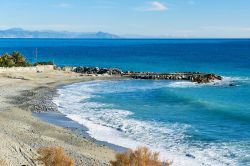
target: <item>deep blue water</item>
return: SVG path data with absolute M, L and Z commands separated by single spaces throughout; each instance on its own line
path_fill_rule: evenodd
M 148 71 L 158 71 L 163 72 L 174 71 L 200 71 L 215 72 L 221 74 L 232 75 L 245 74 L 249 73 L 250 59 L 249 53 L 250 51 L 250 39 L 228 40 L 224 39 L 216 40 L 209 39 L 197 40 L 178 39 L 166 40 L 109 40 L 63 39 L 0 39 L 0 53 L 9 52 L 16 50 L 21 51 L 31 62 L 35 57 L 35 49 L 38 48 L 38 61 L 54 61 L 58 65 L 94 66 L 107 67 L 119 67 L 125 70 Z
M 163 158 L 174 160 L 174 164 L 179 165 L 250 165 L 250 40 L 244 39 L 217 39 L 189 40 L 185 39 L 165 40 L 112 40 L 32 39 L 0 39 L 0 53 L 9 52 L 16 50 L 21 51 L 30 61 L 34 61 L 36 47 L 38 51 L 38 61 L 45 61 L 52 60 L 60 66 L 70 65 L 79 66 L 118 67 L 124 70 L 165 72 L 188 71 L 213 72 L 225 76 L 224 80 L 206 85 L 198 85 L 193 83 L 182 81 L 123 80 L 113 81 L 97 81 L 73 84 L 58 89 L 60 96 L 55 99 L 60 111 L 64 113 L 70 118 L 88 127 L 90 135 L 100 140 L 131 148 L 141 145 L 146 145 L 161 152 Z M 237 86 L 230 87 L 231 82 Z

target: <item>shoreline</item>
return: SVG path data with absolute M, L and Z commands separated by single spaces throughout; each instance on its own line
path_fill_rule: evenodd
M 128 78 L 112 77 L 100 77 L 99 79 L 97 75 L 97 79 L 80 81 L 76 81 L 68 83 L 60 84 L 52 88 L 44 87 L 39 87 L 30 91 L 27 91 L 21 92 L 22 96 L 20 98 L 20 96 L 14 99 L 16 104 L 17 103 L 23 102 L 25 101 L 26 103 L 21 105 L 21 108 L 25 109 L 29 109 L 26 111 L 31 111 L 33 116 L 41 120 L 50 124 L 54 125 L 67 129 L 71 130 L 73 133 L 95 143 L 99 145 L 104 145 L 108 147 L 117 152 L 123 152 L 127 150 L 128 148 L 117 145 L 112 144 L 105 141 L 96 140 L 96 139 L 92 137 L 87 133 L 88 129 L 87 127 L 77 122 L 70 119 L 65 115 L 59 111 L 57 105 L 53 102 L 53 98 L 58 95 L 57 93 L 57 89 L 64 86 L 82 82 L 94 81 L 99 80 L 117 80 L 126 79 Z M 64 120 L 64 123 L 60 122 Z M 28 99 L 33 98 L 30 100 Z M 87 76 L 90 77 L 92 76 Z
M 35 159 L 38 157 L 37 150 L 42 147 L 55 146 L 60 146 L 64 148 L 66 153 L 74 159 L 77 165 L 91 165 L 95 164 L 100 166 L 109 165 L 109 162 L 115 158 L 116 152 L 120 152 L 128 149 L 117 145 L 103 141 L 99 141 L 91 137 L 87 132 L 88 128 L 87 127 L 67 118 L 66 116 L 59 112 L 55 103 L 53 103 L 53 97 L 59 94 L 56 93 L 58 87 L 81 82 L 100 80 L 119 80 L 128 79 L 130 78 L 114 75 L 87 75 L 70 71 L 57 70 L 51 69 L 53 70 L 34 72 L 35 71 L 28 72 L 24 71 L 0 73 L 0 89 L 3 93 L 0 96 L 0 137 L 4 138 L 4 142 L 0 142 L 0 154 L 4 154 L 0 157 L 0 161 L 4 160 L 11 165 L 39 165 Z
M 36 113 L 38 112 L 33 112 L 32 115 L 33 116 L 41 120 L 50 124 L 54 125 L 67 129 L 71 130 L 72 132 L 80 137 L 82 137 L 99 145 L 103 146 L 103 145 L 108 147 L 116 152 L 123 152 L 127 150 L 129 148 L 119 146 L 114 144 L 103 141 L 97 140 L 89 135 L 87 132 L 89 129 L 85 126 L 78 123 L 66 117 L 67 116 L 59 112 L 54 112 L 48 111 L 50 112 L 44 112 Z
M 64 86 L 82 82 L 88 82 L 92 80 L 89 80 L 85 81 L 80 81 L 64 84 L 59 85 L 52 88 L 44 88 L 42 87 L 37 90 L 36 91 L 36 97 L 32 99 L 31 105 L 34 104 L 33 106 L 30 106 L 34 109 L 36 106 L 36 102 L 33 101 L 41 100 L 43 104 L 42 109 L 45 109 L 46 111 L 42 110 L 36 111 L 38 110 L 32 111 L 32 116 L 33 116 L 41 120 L 50 124 L 54 125 L 67 129 L 71 130 L 73 133 L 95 143 L 99 145 L 104 145 L 110 148 L 116 152 L 123 152 L 127 150 L 128 148 L 117 145 L 103 141 L 98 140 L 90 136 L 87 132 L 89 129 L 85 126 L 69 118 L 65 115 L 59 111 L 57 105 L 53 102 L 53 98 L 58 95 L 57 93 L 57 89 Z M 113 77 L 115 78 L 108 78 L 108 80 L 120 80 L 125 78 L 119 78 Z M 107 80 L 106 78 L 104 79 L 95 79 L 91 81 L 102 80 Z M 25 98 L 29 98 L 31 96 L 25 96 Z M 44 100 L 45 102 L 42 101 Z
M 86 76 L 76 73 L 52 70 L 51 71 L 37 72 L 10 72 L 0 73 L 0 89 L 2 93 L 0 95 L 0 137 L 3 138 L 0 144 L 0 161 L 4 161 L 9 165 L 40 165 L 37 160 L 38 155 L 37 150 L 42 147 L 53 146 L 59 146 L 63 147 L 66 153 L 74 159 L 77 165 L 91 165 L 95 164 L 100 165 L 109 165 L 109 161 L 114 159 L 115 155 L 115 151 L 108 146 L 82 136 L 69 129 L 43 121 L 37 117 L 32 115 L 31 110 L 40 110 L 44 109 L 48 111 L 55 108 L 54 106 L 48 104 L 49 100 L 57 87 L 73 83 L 95 80 L 100 80 L 107 79 L 109 80 L 121 78 L 120 77 L 108 76 Z M 36 107 L 42 104 L 41 108 Z M 43 89 L 41 94 L 39 89 Z M 45 105 L 49 107 L 44 107 Z

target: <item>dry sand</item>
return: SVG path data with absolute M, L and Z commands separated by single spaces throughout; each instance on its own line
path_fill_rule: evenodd
M 43 122 L 32 116 L 31 112 L 24 108 L 27 105 L 22 105 L 22 100 L 18 102 L 13 102 L 13 99 L 17 100 L 22 97 L 24 91 L 32 92 L 32 90 L 40 88 L 40 87 L 52 89 L 60 85 L 76 82 L 99 79 L 113 79 L 110 77 L 81 76 L 80 74 L 61 71 L 52 70 L 50 71 L 45 71 L 41 73 L 33 72 L 9 72 L 0 73 L 0 165 L 3 163 L 12 166 L 27 165 L 31 166 L 36 165 L 42 165 L 35 160 L 38 156 L 37 151 L 39 147 L 56 146 L 60 146 L 64 148 L 67 154 L 71 156 L 76 161 L 77 165 L 91 166 L 94 165 L 108 165 L 110 160 L 114 159 L 115 152 L 106 146 L 98 145 L 91 141 L 76 135 L 69 130 Z M 24 106 L 20 107 L 20 105 Z

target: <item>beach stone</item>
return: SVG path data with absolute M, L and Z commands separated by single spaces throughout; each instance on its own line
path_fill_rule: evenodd
M 196 157 L 191 154 L 186 154 L 186 157 L 189 157 L 195 159 L 195 158 Z
M 62 70 L 66 72 L 70 72 L 74 70 L 74 67 L 70 67 L 66 66 L 67 67 L 63 67 Z
M 21 92 L 21 95 L 17 97 L 13 97 L 11 103 L 13 103 L 17 105 L 22 109 L 26 109 L 27 111 L 42 112 L 54 111 L 58 111 L 57 105 L 53 103 L 53 98 L 56 94 L 56 89 L 44 87 L 42 87 L 32 90 L 28 90 Z

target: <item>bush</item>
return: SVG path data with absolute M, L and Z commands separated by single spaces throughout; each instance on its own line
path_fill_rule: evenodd
M 0 67 L 23 67 L 32 66 L 32 64 L 28 63 L 25 58 L 22 54 L 16 51 L 15 51 L 11 54 L 6 53 L 1 56 L 0 57 Z M 40 65 L 54 65 L 53 62 L 49 61 L 50 62 L 37 62 L 33 65 L 35 66 Z
M 51 61 L 47 61 L 49 62 L 37 62 L 33 65 L 35 66 L 40 65 L 53 65 L 55 64 Z
M 110 162 L 112 166 L 169 166 L 170 164 L 170 162 L 163 162 L 159 160 L 159 153 L 150 151 L 148 148 L 144 147 L 140 147 L 135 150 L 136 151 L 129 150 L 126 152 L 122 153 L 118 153 L 116 156 L 116 161 L 112 161 Z
M 23 67 L 30 66 L 30 65 L 26 60 L 23 55 L 16 51 L 11 54 L 5 53 L 4 55 L 0 56 L 0 67 Z
M 41 156 L 38 159 L 38 161 L 40 161 L 46 166 L 75 166 L 73 159 L 72 159 L 68 156 L 64 154 L 64 152 L 63 148 L 59 147 L 44 147 L 46 148 L 41 148 L 38 150 L 38 154 Z

